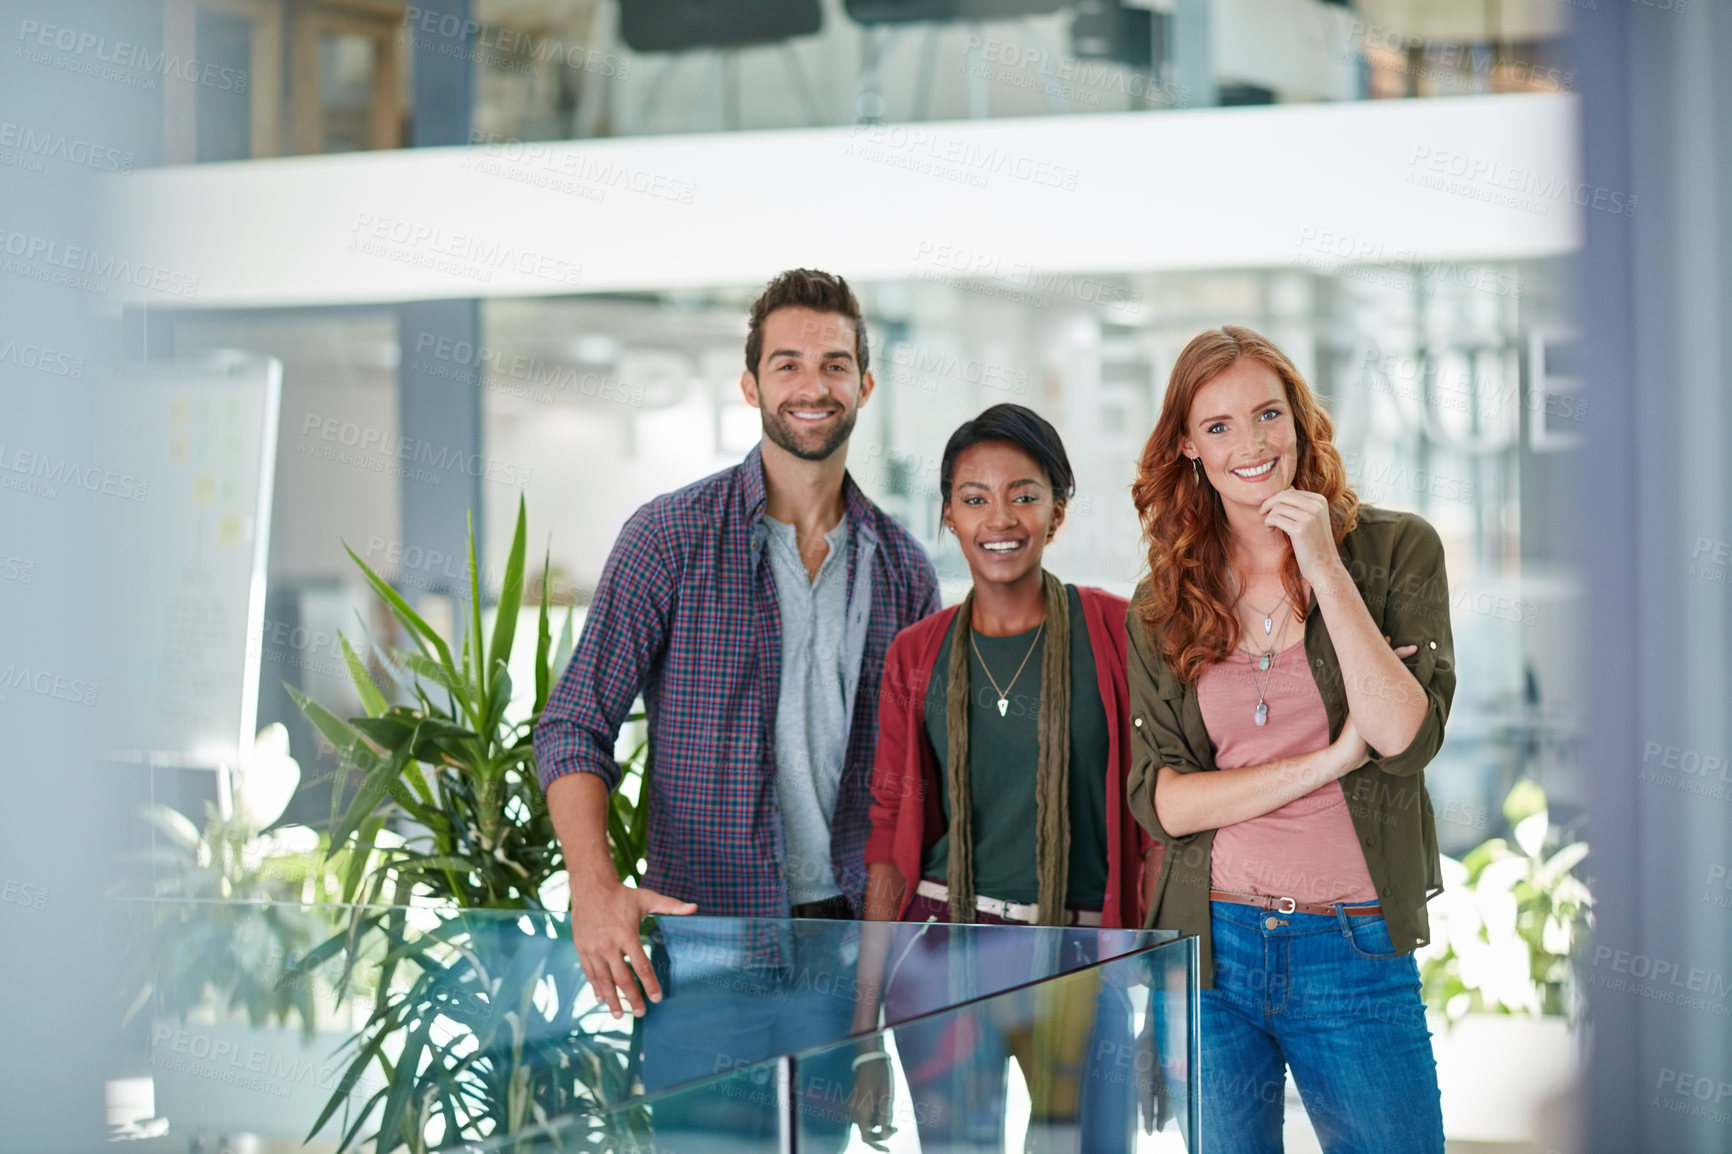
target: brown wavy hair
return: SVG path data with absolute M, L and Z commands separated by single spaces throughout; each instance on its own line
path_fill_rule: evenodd
M 1347 483 L 1345 466 L 1332 443 L 1333 423 L 1290 359 L 1266 337 L 1244 326 L 1229 325 L 1199 333 L 1182 350 L 1171 372 L 1159 419 L 1144 448 L 1132 494 L 1148 548 L 1148 592 L 1140 616 L 1158 653 L 1184 683 L 1195 684 L 1207 664 L 1224 660 L 1240 642 L 1241 627 L 1235 614 L 1228 553 L 1228 526 L 1221 499 L 1205 476 L 1200 478 L 1180 449 L 1192 403 L 1199 390 L 1243 357 L 1267 366 L 1282 382 L 1295 422 L 1298 446 L 1293 487 L 1326 496 L 1337 546 L 1356 522 L 1359 500 Z M 1282 566 L 1282 583 L 1294 606 L 1305 605 L 1297 560 L 1289 547 Z
M 869 368 L 869 343 L 866 321 L 856 296 L 843 277 L 818 270 L 799 268 L 782 272 L 771 281 L 750 308 L 745 355 L 746 368 L 757 381 L 762 351 L 764 322 L 770 314 L 782 308 L 805 307 L 822 314 L 835 314 L 851 321 L 854 328 L 856 361 L 859 373 L 863 376 Z

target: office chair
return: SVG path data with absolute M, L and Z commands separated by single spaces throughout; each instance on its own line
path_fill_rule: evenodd
M 722 108 L 722 128 L 737 127 L 737 53 L 743 48 L 780 45 L 795 93 L 814 127 L 823 121 L 789 40 L 818 32 L 822 24 L 819 0 L 619 0 L 620 35 L 625 44 L 636 53 L 662 55 L 668 57 L 649 83 L 639 115 L 639 125 L 648 123 L 679 57 L 691 53 L 712 53 L 705 93 L 693 122 L 694 131 L 703 129 L 703 108 Z

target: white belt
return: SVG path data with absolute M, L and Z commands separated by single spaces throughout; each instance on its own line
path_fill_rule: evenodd
M 1013 903 L 989 897 L 977 896 L 975 902 L 977 910 L 1010 921 L 1035 925 L 1039 908 L 1037 903 Z M 1066 910 L 1067 926 L 1099 927 L 1103 923 L 1100 910 Z M 916 886 L 916 894 L 944 903 L 950 901 L 947 885 L 922 878 Z

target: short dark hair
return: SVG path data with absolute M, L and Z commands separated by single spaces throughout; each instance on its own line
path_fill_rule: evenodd
M 855 329 L 855 354 L 861 375 L 867 371 L 869 354 L 866 323 L 855 295 L 842 277 L 817 270 L 800 268 L 785 271 L 772 279 L 751 307 L 745 354 L 746 367 L 756 380 L 762 349 L 762 327 L 768 315 L 781 308 L 804 307 L 823 313 L 837 314 L 851 320 Z
M 1059 434 L 1049 422 L 1031 409 L 1017 404 L 1005 403 L 990 407 L 955 430 L 946 445 L 941 462 L 940 489 L 943 503 L 950 503 L 956 461 L 963 451 L 983 442 L 1009 442 L 1026 452 L 1042 466 L 1048 475 L 1055 503 L 1067 502 L 1075 493 L 1074 475 Z

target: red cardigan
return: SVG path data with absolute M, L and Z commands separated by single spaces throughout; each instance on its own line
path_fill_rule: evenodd
M 954 606 L 931 615 L 900 631 L 887 652 L 881 685 L 871 807 L 872 831 L 865 850 L 866 863 L 891 863 L 901 874 L 905 887 L 898 918 L 905 914 L 915 895 L 924 856 L 946 827 L 941 798 L 945 787 L 939 776 L 937 759 L 924 730 L 925 701 L 933 667 L 958 609 Z M 1078 587 L 1103 701 L 1109 721 L 1109 764 L 1115 768 L 1107 778 L 1106 805 L 1116 819 L 1108 821 L 1108 876 L 1102 916 L 1103 926 L 1124 928 L 1142 925 L 1141 886 L 1143 852 L 1154 842 L 1134 819 L 1125 803 L 1131 744 L 1128 731 L 1126 600 L 1094 587 Z

